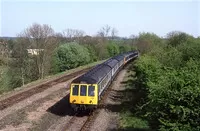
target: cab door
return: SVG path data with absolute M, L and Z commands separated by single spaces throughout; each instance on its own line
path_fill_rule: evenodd
M 95 105 L 99 104 L 98 103 L 98 89 L 97 84 L 91 84 L 93 85 L 88 85 L 88 99 L 87 100 L 88 104 Z

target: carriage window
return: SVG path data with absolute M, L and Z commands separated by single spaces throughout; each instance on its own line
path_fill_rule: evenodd
M 80 96 L 86 96 L 86 94 L 87 86 L 85 85 L 81 85 L 80 92 Z
M 74 85 L 72 92 L 72 95 L 78 96 L 79 85 Z
M 93 86 L 89 86 L 88 91 L 88 96 L 95 96 L 95 87 Z

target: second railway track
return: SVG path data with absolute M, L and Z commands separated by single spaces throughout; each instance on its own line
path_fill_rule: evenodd
M 21 92 L 10 97 L 4 99 L 0 101 L 0 110 L 2 110 L 15 104 L 33 95 L 43 91 L 49 88 L 58 83 L 64 82 L 71 79 L 76 76 L 86 72 L 93 67 L 89 67 L 91 68 L 88 68 L 78 71 L 75 72 L 67 75 L 65 76 L 60 77 L 48 82 L 38 85 L 33 88 L 30 89 L 23 92 Z

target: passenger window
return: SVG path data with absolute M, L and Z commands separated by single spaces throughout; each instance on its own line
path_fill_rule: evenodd
M 87 86 L 85 85 L 81 85 L 80 92 L 80 96 L 86 96 L 86 94 Z
M 88 91 L 88 96 L 95 96 L 95 87 L 93 86 L 89 86 Z
M 72 92 L 72 95 L 77 96 L 78 96 L 79 85 L 74 85 Z

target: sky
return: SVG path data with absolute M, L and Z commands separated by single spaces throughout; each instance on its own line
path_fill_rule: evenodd
M 73 1 L 65 0 L 23 0 L 0 0 L 0 36 L 8 36 L 12 37 L 16 36 L 26 28 L 31 26 L 33 23 L 46 24 L 50 25 L 56 32 L 61 32 L 67 28 L 84 30 L 88 35 L 95 35 L 99 30 L 102 26 L 108 25 L 117 29 L 118 31 L 118 35 L 124 37 L 128 37 L 133 34 L 136 35 L 141 32 L 152 32 L 164 38 L 168 32 L 175 31 L 182 31 L 192 35 L 196 37 L 200 35 L 200 1 L 196 0 L 179 0 L 175 1 L 167 0 L 154 1 L 146 0 L 131 0 L 127 1 L 119 0 L 112 0 L 108 1 L 104 0 L 93 1 L 77 0 Z

